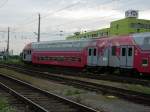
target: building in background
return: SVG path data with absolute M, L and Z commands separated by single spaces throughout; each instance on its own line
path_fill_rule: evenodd
M 125 18 L 120 20 L 114 21 L 113 20 L 110 24 L 110 28 L 99 29 L 99 30 L 88 32 L 81 32 L 83 33 L 78 32 L 74 33 L 75 34 L 67 37 L 68 40 L 73 39 L 91 38 L 95 38 L 106 37 L 122 35 L 126 35 L 134 33 L 146 32 L 150 32 L 150 20 L 138 19 L 138 11 L 134 10 L 129 10 L 125 12 Z

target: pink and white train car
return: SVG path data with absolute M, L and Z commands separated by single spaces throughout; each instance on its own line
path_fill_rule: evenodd
M 32 43 L 30 43 L 26 45 L 23 50 L 22 55 L 22 60 L 25 62 L 30 62 L 28 63 L 32 62 L 32 54 L 31 56 L 32 50 Z
M 35 64 L 46 64 L 63 66 L 78 67 L 82 68 L 86 66 L 99 67 L 107 67 L 132 70 L 138 71 L 140 73 L 146 73 L 150 74 L 150 33 L 137 33 L 139 34 L 134 34 L 125 36 L 121 36 L 105 38 L 93 39 L 81 40 L 77 40 L 67 41 L 69 40 L 61 41 L 41 42 L 37 43 L 37 42 L 33 43 L 32 42 L 30 47 L 25 47 L 23 54 L 27 56 L 27 48 L 29 51 L 28 55 L 30 54 L 32 58 L 25 59 L 25 58 L 22 60 L 27 61 L 25 60 L 31 61 Z
M 127 69 L 131 69 L 137 71 L 141 73 L 146 73 L 150 74 L 150 33 L 137 33 L 139 34 L 135 34 L 127 36 L 123 36 L 110 38 L 109 47 L 110 45 L 109 58 L 109 66 L 112 67 L 117 67 Z

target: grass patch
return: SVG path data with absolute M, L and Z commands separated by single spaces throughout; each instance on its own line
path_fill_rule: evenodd
M 70 96 L 77 95 L 82 93 L 84 92 L 78 89 L 72 88 L 67 90 L 64 92 L 65 97 L 66 96 Z
M 22 65 L 23 63 L 21 60 L 17 59 L 11 59 L 9 60 L 1 60 L 0 63 L 3 64 L 18 64 Z
M 23 63 L 20 56 L 18 55 L 12 55 L 14 56 L 10 56 L 7 58 L 3 57 L 5 58 L 2 60 L 0 60 L 0 63 L 5 64 L 21 64 L 22 66 Z
M 10 106 L 6 98 L 4 98 L 0 96 L 0 112 L 16 112 L 15 109 Z
M 133 85 L 135 86 L 131 85 L 129 87 L 129 84 L 127 88 L 130 90 L 144 93 L 149 94 L 150 94 L 150 88 L 146 87 L 144 87 L 141 85 Z

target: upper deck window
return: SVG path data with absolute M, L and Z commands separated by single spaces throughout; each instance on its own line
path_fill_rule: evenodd
M 146 45 L 150 45 L 150 37 L 145 37 L 143 42 L 145 46 Z
M 149 35 L 144 36 L 140 35 L 142 36 L 137 36 L 133 37 L 137 45 L 139 45 L 142 50 L 150 50 L 150 35 L 148 36 Z

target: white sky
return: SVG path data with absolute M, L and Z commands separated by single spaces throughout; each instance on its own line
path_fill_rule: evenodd
M 77 31 L 92 30 L 101 29 L 99 28 L 108 27 L 111 21 L 124 18 L 124 12 L 129 9 L 134 9 L 139 10 L 139 18 L 146 19 L 150 19 L 150 0 L 94 0 L 0 0 L 0 50 L 2 50 L 7 47 L 6 46 L 7 36 L 7 28 L 9 25 L 11 31 L 10 36 L 10 49 L 14 51 L 15 54 L 19 54 L 23 48 L 25 44 L 29 43 L 30 42 L 36 41 L 36 37 L 38 37 L 32 32 L 37 32 L 38 14 L 39 13 L 41 13 L 41 41 L 60 40 L 65 39 L 65 37 Z M 62 33 L 59 31 L 63 31 Z

